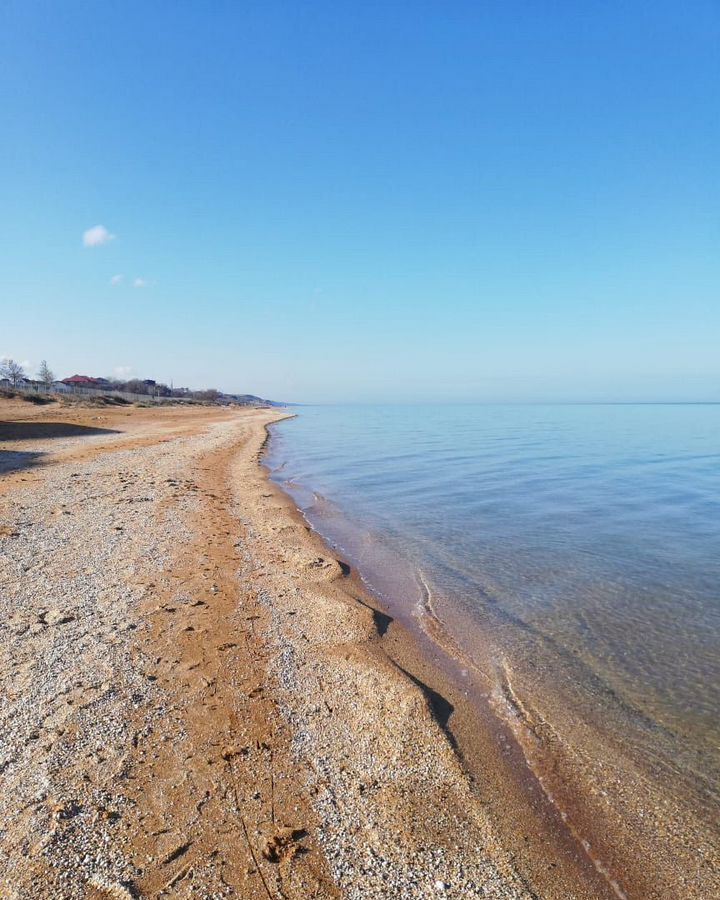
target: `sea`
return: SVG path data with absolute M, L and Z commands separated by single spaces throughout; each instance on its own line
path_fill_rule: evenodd
M 434 625 L 431 630 L 502 697 L 511 691 L 512 707 L 521 706 L 579 756 L 601 736 L 618 746 L 621 741 L 661 779 L 712 804 L 718 799 L 720 759 L 720 404 L 648 404 L 464 405 L 382 405 L 300 406 L 295 417 L 275 424 L 265 461 L 275 481 L 290 493 L 308 521 L 357 571 L 391 614 Z

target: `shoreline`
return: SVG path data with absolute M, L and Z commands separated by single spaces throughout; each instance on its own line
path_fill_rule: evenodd
M 377 642 L 386 656 L 429 698 L 436 721 L 472 783 L 489 788 L 494 799 L 476 797 L 476 801 L 493 808 L 494 824 L 500 828 L 506 849 L 510 847 L 524 880 L 543 897 L 627 898 L 619 884 L 589 850 L 529 763 L 515 733 L 492 705 L 485 674 L 479 672 L 453 639 L 431 607 L 414 616 L 411 604 L 391 603 L 376 594 L 357 566 L 348 564 L 339 551 L 346 581 L 345 594 L 366 606 L 383 619 Z M 337 556 L 339 550 L 313 526 L 292 495 L 271 478 L 270 468 L 263 462 L 268 481 L 289 505 L 288 514 L 310 532 L 319 549 Z M 476 670 L 477 681 L 468 678 L 467 665 Z M 268 437 L 280 421 L 268 425 Z M 421 584 L 429 591 L 420 575 Z
M 511 847 L 526 880 L 544 897 L 627 897 L 620 886 L 583 842 L 530 764 L 514 732 L 491 705 L 486 678 L 455 642 L 425 597 L 423 611 L 416 617 L 411 607 L 415 604 L 390 603 L 378 595 L 357 567 L 347 563 L 339 552 L 347 571 L 347 592 L 385 619 L 379 641 L 383 651 L 427 695 L 433 697 L 437 721 L 467 774 L 474 782 L 487 784 L 491 769 L 493 801 L 478 801 L 494 806 L 496 825 L 500 819 L 505 846 Z M 321 548 L 337 556 L 339 550 L 315 528 L 289 492 L 271 478 L 271 470 L 263 463 L 268 479 L 291 505 L 289 513 L 311 531 Z M 467 666 L 474 668 L 479 681 L 468 679 Z M 273 428 L 283 420 L 268 425 L 270 440 Z M 513 807 L 507 814 L 501 810 L 506 803 Z M 419 574 L 420 582 L 429 595 L 429 589 Z
M 371 566 L 389 565 L 389 559 L 338 549 L 358 577 L 359 588 L 404 631 L 400 660 L 412 660 L 407 674 L 423 670 L 412 651 L 419 648 L 425 661 L 423 678 L 429 687 L 454 700 L 452 720 L 442 726 L 471 777 L 486 770 L 493 755 L 501 760 L 493 776 L 515 808 L 506 816 L 501 804 L 495 803 L 495 819 L 504 821 L 503 836 L 508 846 L 514 845 L 518 823 L 533 817 L 552 834 L 552 845 L 575 857 L 577 884 L 589 883 L 596 896 L 641 897 L 689 896 L 703 898 L 720 883 L 712 794 L 704 793 L 703 782 L 677 784 L 660 778 L 660 757 L 638 744 L 637 728 L 629 721 L 593 725 L 595 744 L 565 745 L 554 727 L 560 720 L 547 715 L 522 683 L 503 652 L 500 661 L 491 662 L 499 648 L 473 625 L 477 652 L 487 657 L 485 668 L 453 636 L 453 630 L 433 606 L 431 590 L 420 570 L 412 570 L 424 596 L 411 603 L 392 594 L 398 588 L 390 581 L 390 592 Z M 336 554 L 335 536 L 361 547 L 345 513 L 337 509 L 328 521 L 298 508 L 298 514 Z M 517 849 L 518 854 L 535 856 L 532 864 L 524 868 L 533 884 L 543 883 L 541 854 L 526 845 Z M 311 484 L 290 484 L 270 478 L 296 506 L 303 493 L 314 494 Z M 565 691 L 564 701 L 560 692 L 554 706 L 565 701 L 564 718 L 572 717 L 573 698 Z M 467 627 L 470 623 L 455 609 L 454 627 Z M 398 651 L 384 638 L 384 648 L 390 657 L 398 660 Z M 480 732 L 484 732 L 480 753 L 476 746 Z M 583 761 L 583 750 L 598 756 Z M 587 863 L 595 870 L 588 876 Z M 373 586 L 383 584 L 380 594 Z
M 283 411 L 27 409 L 16 403 L 3 408 L 4 475 L 0 482 L 2 649 L 4 743 L 0 749 L 1 816 L 13 825 L 0 835 L 0 882 L 14 899 L 57 896 L 95 900 L 125 896 L 362 897 L 600 898 L 614 895 L 605 877 L 594 869 L 533 778 L 511 730 L 444 660 L 437 644 L 377 602 L 356 571 L 335 555 L 261 464 L 270 425 L 286 417 Z

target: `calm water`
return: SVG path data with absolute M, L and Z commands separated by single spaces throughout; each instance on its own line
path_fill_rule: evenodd
M 529 672 L 545 690 L 553 678 L 576 703 L 575 716 L 637 723 L 672 757 L 714 784 L 720 731 L 720 405 L 575 405 L 519 406 L 300 407 L 298 418 L 276 426 L 267 459 L 276 479 L 291 491 L 313 525 L 342 549 L 374 588 L 396 603 L 418 604 L 427 585 L 435 607 L 457 642 L 483 668 L 501 663 Z

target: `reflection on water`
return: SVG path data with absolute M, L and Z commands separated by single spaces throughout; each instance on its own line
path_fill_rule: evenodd
M 279 482 L 302 486 L 298 499 L 316 528 L 344 547 L 372 584 L 389 593 L 408 592 L 409 573 L 423 571 L 441 614 L 466 652 L 484 667 L 489 654 L 533 675 L 539 688 L 554 679 L 581 716 L 636 723 L 644 740 L 666 745 L 667 756 L 710 788 L 716 780 L 720 739 L 720 597 L 720 406 L 692 405 L 309 407 L 275 429 L 267 461 Z

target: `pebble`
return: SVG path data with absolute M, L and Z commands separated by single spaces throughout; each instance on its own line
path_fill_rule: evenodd
M 131 883 L 136 876 L 131 860 L 124 855 L 128 842 L 114 822 L 128 813 L 120 761 L 132 745 L 128 711 L 135 706 L 151 725 L 169 715 L 161 690 L 142 676 L 143 667 L 137 665 L 138 623 L 132 581 L 146 571 L 153 579 L 191 536 L 185 523 L 198 504 L 191 494 L 176 496 L 165 512 L 162 529 L 147 511 L 150 502 L 158 498 L 157 472 L 178 476 L 188 471 L 196 454 L 229 438 L 222 429 L 197 439 L 158 444 L 135 451 L 118 450 L 82 464 L 83 478 L 70 478 L 79 465 L 56 463 L 36 470 L 41 474 L 5 495 L 7 516 L 26 523 L 10 541 L 4 542 L 0 556 L 0 637 L 5 660 L 0 676 L 0 766 L 3 781 L 0 802 L 0 896 L 29 900 L 39 897 L 86 900 L 86 879 L 94 873 L 111 884 Z M 95 438 L 54 439 L 52 446 L 36 442 L 32 449 L 63 450 L 92 442 Z M 117 502 L 127 495 L 119 478 L 123 471 L 133 473 L 132 492 L 149 499 L 143 504 Z M 38 857 L 45 861 L 42 894 L 34 886 Z M 119 556 L 112 526 L 123 526 L 122 552 Z M 117 817 L 97 816 L 101 808 L 113 808 Z M 110 795 L 98 787 L 110 777 Z M 26 522 L 26 508 L 33 510 L 32 524 Z M 116 438 L 106 434 L 100 437 L 105 445 Z

